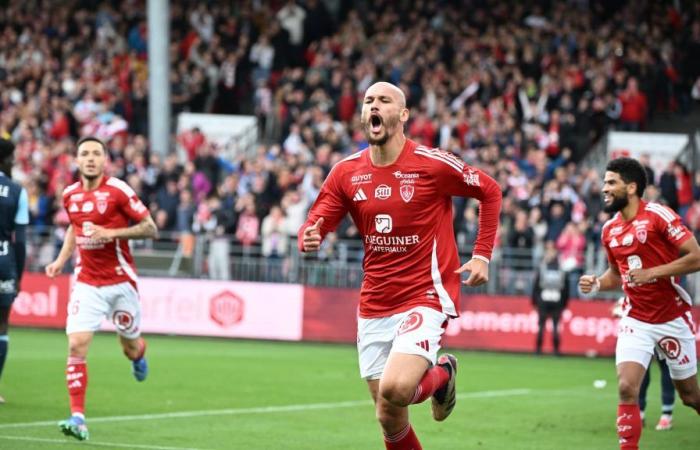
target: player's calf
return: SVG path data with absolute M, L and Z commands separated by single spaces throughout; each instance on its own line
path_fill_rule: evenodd
M 148 374 L 148 365 L 145 357 L 146 345 L 146 340 L 140 337 L 136 339 L 129 339 L 121 338 L 123 348 L 125 356 L 132 361 L 132 373 L 137 381 L 144 381 Z

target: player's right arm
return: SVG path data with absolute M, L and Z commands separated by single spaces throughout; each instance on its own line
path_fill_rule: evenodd
M 599 291 L 616 290 L 622 288 L 622 278 L 617 265 L 611 255 L 609 250 L 606 245 L 605 247 L 608 257 L 609 268 L 600 276 L 592 275 L 584 275 L 579 278 L 579 288 L 582 294 L 587 294 L 594 293 Z
M 75 233 L 71 224 L 66 231 L 62 247 L 57 258 L 51 263 L 46 266 L 45 271 L 46 275 L 52 278 L 61 273 L 65 264 L 72 256 L 75 249 Z
M 298 232 L 298 247 L 301 252 L 306 252 L 317 251 L 320 247 L 322 241 L 326 234 L 336 229 L 338 225 L 348 211 L 345 200 L 345 196 L 338 183 L 339 171 L 337 166 L 335 166 L 324 182 L 317 198 L 311 208 L 308 215 L 307 220 L 300 228 Z

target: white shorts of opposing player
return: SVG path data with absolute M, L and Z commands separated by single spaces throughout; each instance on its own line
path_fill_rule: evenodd
M 620 319 L 618 337 L 616 349 L 616 365 L 625 362 L 637 362 L 647 369 L 656 347 L 660 357 L 666 360 L 672 380 L 681 380 L 694 376 L 697 372 L 697 364 L 696 345 L 694 333 L 691 327 L 692 321 L 690 317 L 679 317 L 671 321 L 660 324 L 650 324 L 627 316 Z
M 386 317 L 366 319 L 358 318 L 358 340 L 357 344 L 361 377 L 368 380 L 375 380 L 380 378 L 384 370 L 386 363 L 391 352 L 396 352 L 421 356 L 434 365 L 436 362 L 442 336 L 445 330 L 448 317 L 443 313 L 428 307 L 418 307 Z
M 104 319 L 110 320 L 115 326 L 118 334 L 128 339 L 137 339 L 140 334 L 140 326 L 141 310 L 138 292 L 131 283 L 127 282 L 105 286 L 94 286 L 83 283 L 77 281 L 72 290 L 68 307 L 68 313 L 66 327 L 66 334 L 78 332 L 94 332 L 100 329 L 101 324 Z

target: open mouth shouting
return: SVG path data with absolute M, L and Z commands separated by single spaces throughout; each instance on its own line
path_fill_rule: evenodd
M 382 129 L 383 125 L 383 121 L 380 115 L 376 113 L 371 113 L 368 123 L 368 126 L 370 133 L 375 135 L 380 133 Z

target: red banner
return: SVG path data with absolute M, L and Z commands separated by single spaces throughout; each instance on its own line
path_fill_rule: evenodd
M 302 340 L 308 340 L 330 342 L 356 342 L 357 336 L 357 309 L 359 301 L 359 290 L 326 288 L 304 287 L 304 303 Z
M 10 324 L 14 326 L 29 326 L 38 327 L 61 328 L 65 327 L 69 295 L 70 275 L 60 275 L 52 280 L 44 275 L 36 273 L 27 273 L 22 277 L 21 290 L 13 304 L 10 317 Z
M 450 348 L 524 352 L 534 352 L 538 323 L 537 314 L 527 297 L 504 297 L 476 295 L 462 297 L 460 317 L 450 321 L 443 343 Z M 572 300 L 567 310 L 563 312 L 559 325 L 561 334 L 561 352 L 569 354 L 608 356 L 614 355 L 617 332 L 617 320 L 611 316 L 612 302 Z M 336 289 L 321 289 L 306 287 L 305 294 L 303 340 L 313 340 L 337 342 L 356 342 L 356 312 L 359 294 L 356 290 Z M 544 351 L 551 351 L 551 321 L 548 322 L 544 338 Z M 693 313 L 696 324 L 696 329 L 700 329 L 700 307 L 695 307 Z M 696 337 L 700 342 L 700 332 Z

